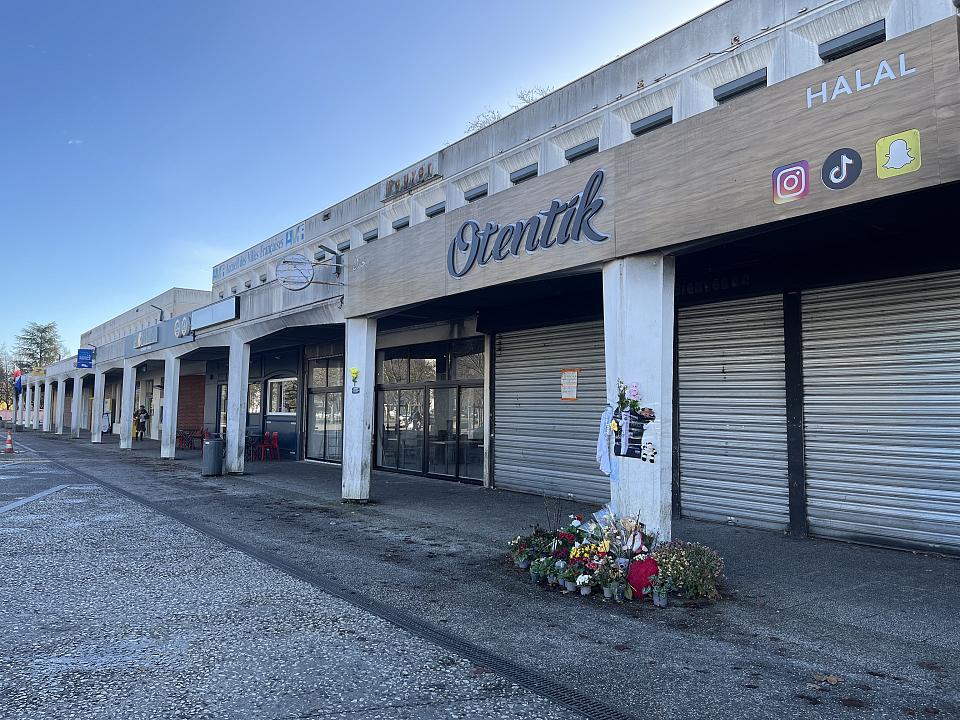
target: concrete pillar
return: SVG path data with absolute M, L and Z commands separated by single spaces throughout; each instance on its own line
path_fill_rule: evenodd
M 34 430 L 40 430 L 40 383 L 38 379 L 33 385 L 33 390 L 32 397 L 33 401 L 32 406 L 32 426 Z
M 492 461 L 493 457 L 492 448 L 492 442 L 493 398 L 492 394 L 493 384 L 493 355 L 495 351 L 494 334 L 484 334 L 484 376 L 483 397 L 484 407 L 483 412 L 484 426 L 483 430 L 484 440 L 483 483 L 484 487 L 491 487 L 493 474 Z
M 94 371 L 94 396 L 92 414 L 90 419 L 91 437 L 91 443 L 100 443 L 102 440 L 102 418 L 104 405 L 105 383 L 105 373 L 100 371 Z
M 130 361 L 124 361 L 121 394 L 120 431 L 120 449 L 132 449 L 133 425 L 133 419 L 135 398 L 136 366 Z
M 64 429 L 65 405 L 66 398 L 65 385 L 66 381 L 64 377 L 57 380 L 57 390 L 55 416 L 55 433 L 62 436 Z
M 25 429 L 28 429 L 32 427 L 33 386 L 32 382 L 28 381 L 24 388 L 24 394 L 26 399 L 26 403 L 24 409 L 24 419 L 23 424 Z
M 161 428 L 161 458 L 175 458 L 176 444 L 176 426 L 178 407 L 180 367 L 180 359 L 170 352 L 166 352 L 164 356 L 163 404 Z
M 51 411 L 52 401 L 52 379 L 46 377 L 44 381 L 43 400 L 43 411 L 42 432 L 50 432 L 52 428 L 52 415 Z
M 78 439 L 80 435 L 81 426 L 83 375 L 77 372 L 73 379 L 73 392 L 71 408 L 71 438 Z
M 356 318 L 345 320 L 345 366 L 343 428 L 342 496 L 345 501 L 368 501 L 370 494 L 370 483 L 375 377 L 375 358 L 377 323 L 375 319 Z M 359 372 L 355 385 L 350 372 L 354 368 Z
M 250 345 L 237 333 L 232 333 L 229 350 L 228 371 L 226 452 L 224 467 L 225 473 L 242 474 L 244 470 L 247 398 L 247 388 L 249 379 Z
M 653 464 L 637 458 L 614 457 L 615 470 L 611 475 L 611 500 L 622 517 L 636 517 L 638 513 L 648 532 L 654 533 L 663 541 L 671 538 L 672 485 L 673 340 L 674 320 L 674 260 L 657 252 L 606 263 L 603 268 L 604 339 L 607 399 L 616 404 L 618 379 L 639 385 L 642 406 L 652 408 L 657 419 L 646 426 L 642 440 L 652 442 L 658 452 Z

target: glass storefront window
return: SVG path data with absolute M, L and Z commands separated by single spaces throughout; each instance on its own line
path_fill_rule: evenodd
M 438 474 L 455 476 L 457 464 L 457 388 L 453 387 L 429 389 L 428 472 Z
M 399 390 L 399 400 L 397 412 L 398 424 L 398 467 L 405 470 L 422 471 L 424 442 L 423 432 L 424 428 L 423 411 L 424 390 L 420 389 Z
M 298 400 L 298 380 L 294 378 L 271 379 L 267 383 L 267 392 L 268 398 L 267 410 L 268 414 L 296 415 Z
M 484 420 L 483 387 L 464 387 L 460 389 L 459 421 L 460 477 L 483 480 L 484 437 Z
M 377 351 L 377 383 L 385 385 L 405 384 L 409 382 L 408 363 L 408 348 L 393 348 Z
M 328 384 L 328 372 L 327 363 L 324 359 L 320 361 L 312 361 L 309 363 L 308 378 L 308 388 L 325 388 Z
M 308 400 L 307 419 L 308 426 L 307 449 L 307 457 L 314 459 L 324 459 L 325 453 L 325 441 L 326 437 L 325 430 L 326 401 L 327 393 L 310 393 Z
M 456 344 L 453 350 L 453 361 L 454 377 L 459 380 L 474 379 L 482 380 L 484 376 L 484 363 L 483 340 L 479 338 L 475 340 L 463 341 Z
M 306 456 L 311 459 L 338 462 L 342 461 L 343 385 L 343 356 L 311 360 L 308 366 L 308 430 Z
M 410 383 L 429 382 L 448 379 L 447 359 L 447 343 L 435 344 L 413 346 L 410 350 Z
M 261 411 L 261 402 L 262 388 L 261 383 L 257 382 L 248 384 L 248 406 L 247 410 L 248 414 L 259 414 Z
M 380 420 L 378 425 L 377 440 L 377 464 L 382 467 L 393 468 L 398 467 L 398 438 L 397 434 L 398 420 L 399 391 L 395 390 L 379 391 Z
M 328 362 L 328 378 L 327 383 L 329 387 L 343 387 L 344 383 L 344 358 L 341 356 L 330 358 Z

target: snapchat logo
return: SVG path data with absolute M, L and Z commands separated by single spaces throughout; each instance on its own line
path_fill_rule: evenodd
M 919 169 L 921 165 L 920 134 L 916 128 L 899 133 L 883 137 L 878 140 L 876 146 L 877 172 L 878 177 L 882 179 L 910 173 Z

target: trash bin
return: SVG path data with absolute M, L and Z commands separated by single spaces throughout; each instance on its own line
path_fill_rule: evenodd
M 220 438 L 208 438 L 203 441 L 203 447 L 201 469 L 201 476 L 218 476 L 223 474 L 224 440 Z

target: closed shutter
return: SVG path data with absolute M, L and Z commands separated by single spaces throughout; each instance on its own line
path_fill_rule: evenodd
M 601 504 L 610 501 L 609 478 L 600 472 L 596 460 L 596 446 L 600 417 L 606 404 L 605 391 L 603 327 L 601 321 L 498 334 L 496 339 L 494 452 L 495 456 L 495 483 L 497 487 L 533 493 L 564 497 Z M 577 401 L 560 400 L 561 370 L 579 368 Z
M 868 543 L 960 552 L 960 273 L 954 272 L 807 292 L 803 296 L 803 331 L 805 450 L 808 513 L 811 532 L 816 535 Z
M 678 314 L 678 372 L 681 511 L 684 516 L 763 528 L 786 529 L 789 524 L 783 318 L 782 295 L 775 295 L 679 309 Z

